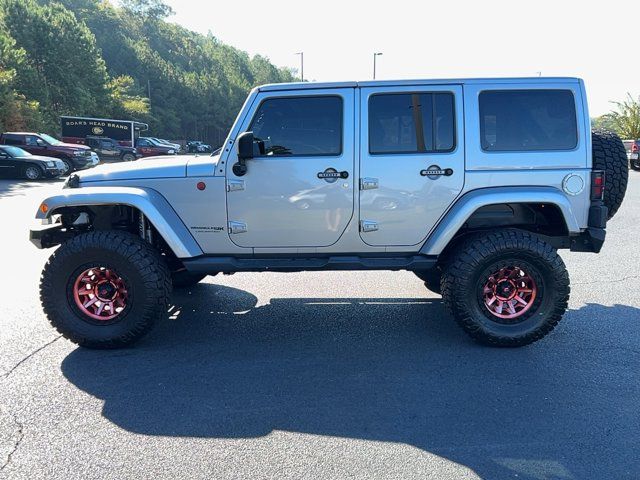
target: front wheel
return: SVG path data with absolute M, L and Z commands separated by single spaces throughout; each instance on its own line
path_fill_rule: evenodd
M 37 180 L 43 177 L 43 173 L 42 171 L 38 166 L 32 165 L 25 167 L 24 174 L 25 178 L 29 180 Z
M 74 169 L 70 161 L 66 159 L 62 158 L 64 159 L 59 159 L 63 162 L 63 167 L 61 175 L 67 175 L 71 173 Z
M 63 336 L 84 347 L 95 348 L 116 348 L 129 345 L 138 340 L 148 332 L 158 320 L 166 314 L 171 285 L 169 270 L 163 258 L 149 245 L 130 233 L 114 231 L 96 231 L 79 235 L 66 242 L 51 256 L 44 269 L 41 277 L 40 294 L 42 306 L 50 322 Z
M 460 326 L 475 340 L 491 346 L 512 347 L 524 346 L 540 339 L 553 330 L 567 309 L 570 289 L 568 273 L 562 260 L 553 247 L 532 233 L 516 230 L 506 230 L 474 236 L 463 243 L 454 254 L 443 274 L 442 291 L 444 303 Z
M 136 159 L 135 155 L 128 153 L 127 153 L 122 156 L 122 160 L 126 162 L 134 161 Z

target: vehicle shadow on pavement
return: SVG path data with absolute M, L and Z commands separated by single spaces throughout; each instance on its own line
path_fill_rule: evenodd
M 570 312 L 555 333 L 538 343 L 521 349 L 493 349 L 474 344 L 456 327 L 438 299 L 414 298 L 340 299 L 276 298 L 266 305 L 256 306 L 256 297 L 245 291 L 209 284 L 194 286 L 194 294 L 176 292 L 170 318 L 133 349 L 113 351 L 74 350 L 61 364 L 65 377 L 83 391 L 104 400 L 103 416 L 125 430 L 146 435 L 235 438 L 264 436 L 275 430 L 407 444 L 462 464 L 485 478 L 585 478 L 624 477 L 640 470 L 639 457 L 633 453 L 639 436 L 637 369 L 627 367 L 630 362 L 637 362 L 640 309 L 619 305 L 609 307 L 591 304 Z

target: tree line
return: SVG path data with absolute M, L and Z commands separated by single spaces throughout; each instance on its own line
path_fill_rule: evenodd
M 122 0 L 118 7 L 106 0 L 0 0 L 0 131 L 15 130 L 42 131 L 60 134 L 59 116 L 64 115 L 130 119 L 148 123 L 152 135 L 172 139 L 203 139 L 215 145 L 222 141 L 250 89 L 258 84 L 294 81 L 292 71 L 274 66 L 267 58 L 257 55 L 253 57 L 216 39 L 212 34 L 201 35 L 166 20 L 172 9 L 160 0 Z

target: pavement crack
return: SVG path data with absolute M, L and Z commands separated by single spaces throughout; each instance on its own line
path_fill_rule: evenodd
M 6 460 L 0 466 L 0 472 L 4 470 L 11 462 L 13 456 L 17 450 L 21 443 L 24 437 L 23 425 L 14 414 L 13 420 L 17 427 L 17 434 L 12 448 L 7 455 Z
M 640 275 L 629 275 L 631 276 L 626 276 L 616 279 L 602 279 L 594 281 L 584 282 L 572 282 L 572 285 L 583 285 L 600 284 L 604 281 L 611 283 L 616 283 L 628 280 L 636 279 L 640 279 Z
M 55 338 L 41 346 L 36 349 L 23 358 L 6 372 L 1 375 L 0 374 L 0 378 L 5 378 L 9 377 L 12 373 L 24 363 L 30 359 L 41 351 L 45 349 L 54 343 L 63 336 L 58 334 Z

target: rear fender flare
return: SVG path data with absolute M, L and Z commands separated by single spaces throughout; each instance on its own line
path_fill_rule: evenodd
M 581 230 L 579 223 L 573 211 L 569 200 L 559 189 L 552 187 L 500 187 L 474 190 L 465 194 L 459 198 L 442 218 L 433 230 L 420 250 L 422 255 L 439 255 L 446 247 L 475 211 L 482 207 L 496 204 L 537 203 L 553 204 L 559 208 L 565 221 L 569 234 L 579 234 Z

